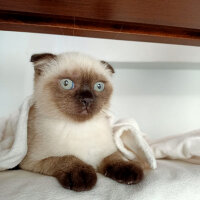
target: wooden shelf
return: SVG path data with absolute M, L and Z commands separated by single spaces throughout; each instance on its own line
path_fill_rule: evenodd
M 200 46 L 200 0 L 181 0 L 183 1 L 173 0 L 164 1 L 156 0 L 148 0 L 144 1 L 138 0 L 66 0 L 59 1 L 47 0 L 31 0 L 27 1 L 23 0 L 0 0 L 0 30 L 20 31 L 27 32 L 44 33 L 90 37 L 141 41 L 191 45 Z

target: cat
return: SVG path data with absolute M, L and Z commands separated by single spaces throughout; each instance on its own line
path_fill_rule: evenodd
M 34 172 L 56 177 L 60 184 L 65 188 L 77 191 L 82 191 L 89 190 L 96 184 L 97 178 L 97 172 L 118 182 L 128 184 L 134 184 L 140 182 L 143 177 L 143 168 L 136 163 L 132 161 L 125 160 L 116 147 L 112 135 L 112 129 L 105 111 L 109 109 L 110 99 L 113 91 L 113 87 L 111 81 L 114 70 L 112 66 L 105 61 L 101 61 L 86 55 L 72 52 L 56 55 L 48 53 L 36 54 L 31 57 L 31 61 L 34 65 L 35 74 L 34 79 L 34 90 L 33 95 L 34 103 L 29 112 L 28 127 L 28 151 L 26 156 L 20 164 L 20 168 Z

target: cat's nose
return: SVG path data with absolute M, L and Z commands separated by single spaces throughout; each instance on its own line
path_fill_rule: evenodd
M 80 101 L 83 105 L 87 107 L 91 105 L 93 101 L 93 98 L 81 98 Z
M 94 97 L 91 91 L 89 90 L 84 90 L 80 92 L 79 95 L 79 99 L 82 104 L 83 105 L 87 107 L 91 105 L 93 103 L 94 99 Z

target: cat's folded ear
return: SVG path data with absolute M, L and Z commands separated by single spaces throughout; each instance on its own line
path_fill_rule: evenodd
M 33 54 L 31 57 L 30 61 L 34 63 L 37 62 L 51 59 L 55 59 L 56 57 L 56 55 L 48 53 L 43 53 L 41 54 Z
M 36 54 L 32 55 L 30 61 L 33 62 L 34 66 L 35 74 L 37 75 L 41 75 L 48 66 L 49 68 L 49 63 L 51 63 L 51 61 L 56 61 L 56 58 L 57 56 L 53 54 L 47 53 L 43 53 L 41 54 Z
M 106 69 L 110 74 L 111 76 L 114 72 L 115 74 L 115 72 L 113 68 L 110 64 L 105 61 L 101 61 L 101 63 L 105 65 Z

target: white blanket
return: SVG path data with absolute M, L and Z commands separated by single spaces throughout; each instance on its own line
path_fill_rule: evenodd
M 154 142 L 151 146 L 157 159 L 164 159 L 162 158 L 171 159 L 177 159 L 196 164 L 200 165 L 200 130 L 196 130 L 185 134 L 173 136 L 174 137 L 165 138 L 161 140 Z
M 186 160 L 189 162 L 200 164 L 200 131 L 195 131 L 197 132 L 187 134 L 153 143 L 151 146 L 145 141 L 144 135 L 135 121 L 131 119 L 120 120 L 114 123 L 111 118 L 111 125 L 113 128 L 113 137 L 117 147 L 123 154 L 126 158 L 131 160 L 135 159 L 139 160 L 143 164 L 145 168 L 156 169 L 156 158 L 165 158 Z M 0 119 L 0 171 L 12 168 L 18 165 L 22 160 L 26 154 L 27 150 L 27 122 L 29 110 L 33 102 L 32 97 L 28 97 L 24 102 L 17 112 L 6 119 Z
M 29 109 L 32 104 L 32 98 L 28 97 L 16 113 L 14 113 L 7 118 L 0 118 L 0 171 L 12 168 L 18 165 L 22 160 L 25 156 L 27 151 L 27 124 Z
M 92 190 L 84 192 L 76 192 L 62 188 L 56 179 L 53 177 L 46 176 L 21 170 L 15 170 L 0 172 L 0 199 L 3 200 L 200 200 L 200 172 L 199 165 L 196 165 L 184 162 L 164 160 L 158 160 L 158 169 L 147 171 L 144 180 L 138 184 L 134 185 L 124 185 L 98 174 L 98 182 Z

